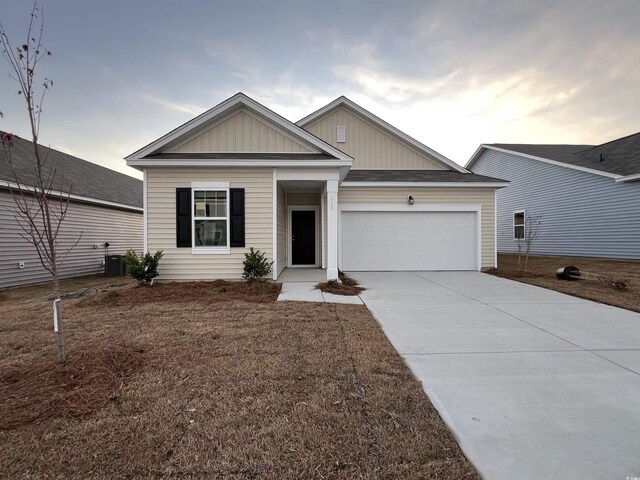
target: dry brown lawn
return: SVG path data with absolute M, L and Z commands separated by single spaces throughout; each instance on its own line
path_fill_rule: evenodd
M 0 473 L 3 478 L 232 478 L 253 479 L 344 478 L 406 478 L 479 479 L 418 384 L 364 306 L 274 301 L 278 291 L 245 292 L 243 300 L 239 291 L 228 285 L 184 284 L 162 285 L 144 289 L 126 281 L 105 290 L 108 280 L 93 278 L 65 284 L 65 291 L 93 288 L 91 297 L 63 300 L 69 359 L 64 369 L 55 366 L 55 346 L 46 287 L 33 287 L 2 292 L 0 303 Z
M 537 256 L 530 257 L 529 262 L 528 274 L 518 271 L 517 262 L 517 255 L 499 254 L 498 259 L 498 269 L 490 272 L 499 276 L 535 285 L 591 300 L 640 312 L 640 261 L 633 261 L 589 258 L 583 257 Z M 626 290 L 620 291 L 605 283 L 589 280 L 569 281 L 557 279 L 555 275 L 558 269 L 567 266 L 574 266 L 583 272 L 589 272 L 603 275 L 617 281 L 624 281 L 627 286 Z

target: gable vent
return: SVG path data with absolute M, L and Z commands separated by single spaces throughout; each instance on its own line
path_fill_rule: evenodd
M 337 128 L 337 143 L 345 143 L 346 141 L 346 126 L 342 125 L 338 125 Z

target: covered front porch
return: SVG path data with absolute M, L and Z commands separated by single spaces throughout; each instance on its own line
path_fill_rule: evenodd
M 274 255 L 273 280 L 283 281 L 281 275 L 292 278 L 301 276 L 294 273 L 298 270 L 305 270 L 303 276 L 312 276 L 314 281 L 334 280 L 338 278 L 337 253 L 338 234 L 337 195 L 340 172 L 336 169 L 311 171 L 278 170 L 274 174 Z

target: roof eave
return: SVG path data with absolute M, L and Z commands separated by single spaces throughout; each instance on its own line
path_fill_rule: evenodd
M 241 105 L 253 110 L 274 123 L 304 140 L 322 151 L 342 160 L 349 161 L 354 160 L 345 153 L 314 136 L 299 126 L 293 123 L 252 99 L 243 93 L 240 92 L 173 130 L 158 139 L 126 157 L 127 162 L 134 160 L 140 160 L 176 140 L 187 133 L 222 115 L 233 108 Z
M 487 149 L 510 154 L 525 158 L 526 158 L 561 167 L 592 174 L 602 176 L 616 180 L 623 178 L 623 176 L 621 175 L 571 164 L 555 160 L 523 153 L 517 151 L 493 146 L 486 144 L 482 144 L 468 163 L 467 166 L 472 166 L 475 162 L 482 152 L 481 149 Z

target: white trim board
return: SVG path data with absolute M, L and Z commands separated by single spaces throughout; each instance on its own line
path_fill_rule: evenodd
M 209 122 L 216 121 L 216 119 L 229 113 L 234 109 L 241 106 L 262 117 L 309 144 L 341 161 L 350 165 L 354 159 L 348 155 L 316 137 L 305 130 L 257 102 L 240 92 L 189 121 L 126 157 L 127 163 L 134 160 L 140 160 L 144 157 L 158 151 L 182 137 L 200 128 Z M 136 165 L 131 162 L 131 166 Z
M 380 187 L 384 188 L 401 187 L 420 187 L 443 188 L 449 187 L 454 188 L 503 188 L 509 185 L 510 182 L 505 181 L 503 182 L 388 182 L 380 181 L 360 182 L 346 181 L 341 184 L 341 187 Z
M 287 251 L 288 255 L 286 267 L 289 268 L 318 268 L 321 264 L 321 259 L 319 259 L 319 246 L 322 239 L 320 233 L 319 221 L 320 205 L 287 205 L 287 227 L 286 231 L 287 239 Z M 315 257 L 315 263 L 312 265 L 292 265 L 292 211 L 314 211 L 315 227 L 315 245 L 314 249 Z
M 495 151 L 514 155 L 529 159 L 538 161 L 549 164 L 579 171 L 589 173 L 614 179 L 617 181 L 623 181 L 623 176 L 616 174 L 594 169 L 570 164 L 532 155 L 519 152 L 503 148 L 495 147 L 490 145 L 482 144 L 467 163 L 466 168 L 470 169 L 477 160 L 481 154 L 483 149 L 493 150 Z
M 127 160 L 128 165 L 135 168 L 144 167 L 163 167 L 172 168 L 195 167 L 317 167 L 321 168 L 332 167 L 348 167 L 352 164 L 337 160 L 269 160 L 253 159 L 249 160 L 237 159 L 189 159 L 165 158 L 163 159 L 137 159 Z

